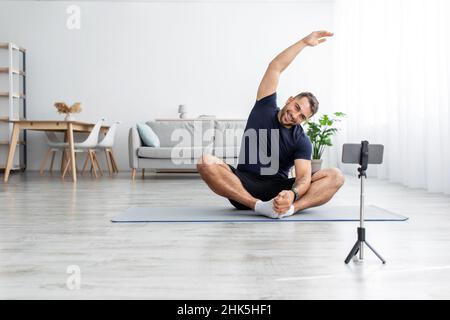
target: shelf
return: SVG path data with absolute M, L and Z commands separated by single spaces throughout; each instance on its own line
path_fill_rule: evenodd
M 14 44 L 12 44 L 12 48 L 13 50 L 17 50 L 24 53 L 26 52 L 26 49 L 18 46 Z M 0 49 L 9 49 L 9 44 L 7 43 L 0 43 Z
M 15 74 L 19 75 L 24 76 L 26 75 L 24 71 L 20 70 L 12 69 L 12 73 Z M 10 69 L 7 67 L 0 67 L 0 73 L 9 73 Z
M 9 141 L 4 140 L 0 140 L 0 145 L 8 145 L 10 144 Z M 27 143 L 24 141 L 18 141 L 17 143 L 21 145 L 25 145 Z
M 18 94 L 16 93 L 12 95 L 13 98 L 22 99 L 26 99 L 26 96 L 23 94 Z M 8 92 L 0 92 L 0 97 L 9 97 L 10 95 L 10 93 Z
M 10 169 L 13 170 L 23 170 L 27 168 L 23 165 L 19 166 L 14 166 Z M 2 164 L 1 166 L 0 164 L 0 170 L 4 170 L 6 169 L 6 165 Z
M 14 120 L 16 121 L 27 120 L 23 118 L 17 119 L 11 119 L 7 116 L 2 116 L 1 118 L 0 116 L 0 121 L 5 122 L 9 122 L 9 120 Z

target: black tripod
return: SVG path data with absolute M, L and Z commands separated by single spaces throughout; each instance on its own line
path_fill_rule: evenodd
M 351 259 L 359 252 L 359 259 L 363 261 L 363 252 L 364 244 L 366 244 L 373 253 L 385 264 L 386 262 L 370 245 L 365 239 L 364 216 L 364 181 L 363 177 L 367 179 L 366 173 L 368 162 L 369 154 L 368 141 L 362 141 L 361 144 L 360 166 L 361 166 L 358 170 L 359 173 L 358 178 L 361 179 L 360 207 L 360 226 L 357 230 L 358 237 L 355 244 L 346 258 L 345 263 L 348 264 Z

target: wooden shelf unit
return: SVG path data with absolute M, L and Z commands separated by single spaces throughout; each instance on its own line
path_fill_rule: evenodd
M 0 60 L 0 77 L 8 77 L 8 88 L 2 87 L 0 89 L 0 120 L 0 126 L 8 126 L 8 135 L 4 135 L 0 136 L 0 153 L 6 153 L 5 160 L 8 152 L 12 133 L 13 125 L 9 120 L 18 119 L 26 119 L 26 107 L 27 103 L 26 90 L 26 49 L 13 43 L 0 43 L 0 50 L 8 50 L 7 61 Z M 25 129 L 18 142 L 20 147 L 16 148 L 16 152 L 19 153 L 18 163 L 14 163 L 13 170 L 25 170 L 27 163 L 27 134 Z M 0 169 L 4 169 L 7 163 L 0 163 Z M 18 79 L 19 85 L 16 84 Z M 17 66 L 17 61 L 19 62 Z

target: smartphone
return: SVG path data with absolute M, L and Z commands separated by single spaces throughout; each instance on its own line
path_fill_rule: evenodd
M 359 164 L 361 155 L 361 150 L 362 144 L 344 144 L 343 146 L 342 159 L 342 163 L 346 163 Z M 383 161 L 384 146 L 380 144 L 369 144 L 368 147 L 369 154 L 368 159 L 368 164 L 381 164 Z

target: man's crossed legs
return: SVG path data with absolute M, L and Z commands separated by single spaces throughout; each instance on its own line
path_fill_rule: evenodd
M 246 208 L 254 210 L 257 203 L 261 204 L 260 200 L 267 201 L 271 199 L 259 199 L 251 194 L 244 186 L 239 178 L 228 165 L 218 158 L 211 155 L 202 155 L 197 164 L 197 168 L 202 178 L 211 189 L 217 194 L 228 199 L 239 208 L 239 204 L 242 204 L 242 209 Z M 322 205 L 329 201 L 344 183 L 345 179 L 340 170 L 336 168 L 330 168 L 317 171 L 312 175 L 310 188 L 298 201 L 294 202 L 293 212 L 301 211 L 305 209 Z M 290 179 L 290 186 L 281 184 L 283 190 L 290 190 L 294 179 Z M 286 213 L 278 213 L 282 216 Z

